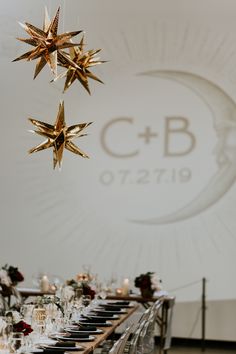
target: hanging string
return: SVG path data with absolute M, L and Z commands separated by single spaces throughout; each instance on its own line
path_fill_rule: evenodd
M 171 293 L 172 292 L 176 292 L 176 291 L 184 289 L 200 283 L 202 283 L 202 279 L 200 280 L 199 280 L 183 285 L 177 288 L 175 288 L 167 291 Z
M 192 338 L 192 334 L 193 335 L 195 330 L 196 330 L 197 325 L 200 319 L 200 316 L 202 312 L 202 310 L 203 309 L 199 308 L 196 315 L 195 319 L 193 323 L 192 328 L 190 328 L 190 331 L 188 336 L 186 337 L 188 338 Z
M 48 10 L 49 16 L 52 16 L 52 11 L 51 0 L 49 0 L 49 6 Z
M 65 27 L 65 12 L 66 14 L 65 5 L 65 0 L 63 0 L 62 13 L 63 13 L 62 28 L 62 33 L 64 33 Z

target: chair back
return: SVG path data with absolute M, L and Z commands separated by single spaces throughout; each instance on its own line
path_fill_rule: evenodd
M 116 341 L 112 348 L 110 349 L 109 354 L 122 354 L 124 353 L 126 344 L 132 331 L 133 327 L 133 325 L 132 325 L 128 327 L 119 339 L 120 340 Z

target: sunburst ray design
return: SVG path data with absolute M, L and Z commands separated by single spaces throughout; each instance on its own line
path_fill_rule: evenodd
M 39 74 L 46 64 L 48 64 L 55 75 L 57 74 L 57 60 L 58 50 L 67 48 L 72 47 L 78 45 L 71 42 L 70 39 L 80 33 L 81 31 L 66 32 L 62 34 L 57 34 L 58 28 L 59 19 L 60 7 L 59 7 L 52 21 L 50 21 L 46 7 L 44 19 L 43 30 L 27 22 L 21 25 L 31 38 L 16 38 L 19 40 L 30 45 L 35 47 L 35 48 L 25 53 L 12 61 L 18 61 L 24 59 L 28 61 L 38 59 L 35 70 L 34 79 Z
M 89 156 L 85 153 L 71 141 L 73 138 L 85 136 L 88 134 L 81 134 L 84 129 L 89 126 L 92 122 L 73 125 L 69 127 L 66 126 L 64 114 L 64 102 L 60 102 L 58 113 L 54 126 L 31 118 L 29 118 L 30 122 L 38 128 L 32 132 L 47 137 L 47 140 L 43 142 L 37 146 L 29 150 L 29 154 L 30 153 L 38 152 L 48 148 L 53 148 L 53 166 L 55 170 L 57 164 L 61 167 L 64 149 L 66 149 L 85 158 Z

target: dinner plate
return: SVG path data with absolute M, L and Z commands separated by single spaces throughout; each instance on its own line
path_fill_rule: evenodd
M 65 328 L 65 332 L 66 331 L 70 333 L 74 333 L 89 334 L 99 334 L 103 333 L 103 330 L 100 329 L 92 330 L 85 331 L 78 329 L 80 327 L 73 328 L 67 327 L 69 328 Z
M 88 325 L 93 325 L 103 327 L 108 327 L 112 326 L 112 323 L 108 321 L 100 323 L 98 322 L 93 323 L 95 322 L 80 321 L 81 324 Z
M 81 346 L 75 346 L 71 347 L 67 346 L 69 347 L 63 346 L 64 347 L 58 346 L 48 345 L 44 345 L 42 346 L 41 347 L 41 348 L 46 349 L 58 350 L 67 351 L 65 350 L 75 351 L 84 350 L 85 348 Z
M 115 320 L 119 319 L 119 316 L 114 314 L 115 315 L 106 316 L 102 316 L 98 314 L 99 315 L 94 314 L 90 314 L 87 316 L 91 319 L 101 319 L 99 320 L 103 319 L 110 320 Z
M 87 342 L 95 340 L 95 336 L 88 335 L 90 336 L 88 337 L 83 338 L 81 337 L 82 338 L 74 337 L 69 337 L 57 335 L 57 338 L 65 341 L 73 341 L 77 342 L 81 341 L 83 342 Z M 65 348 L 64 346 L 63 348 Z
M 108 303 L 106 304 L 99 304 L 99 306 L 105 307 L 109 306 L 107 307 L 114 307 L 114 309 L 117 308 L 133 308 L 134 306 L 135 305 L 127 304 L 120 304 L 112 303 Z
M 124 310 L 116 310 L 114 307 L 114 310 L 107 310 L 104 308 L 97 308 L 93 310 L 94 312 L 108 314 L 125 314 L 128 312 Z

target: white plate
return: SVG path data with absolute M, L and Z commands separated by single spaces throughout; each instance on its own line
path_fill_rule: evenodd
M 134 306 L 132 303 L 128 304 L 118 304 L 114 302 L 115 303 L 111 303 L 101 304 L 98 306 L 107 307 L 105 306 L 110 306 L 114 307 L 115 310 L 115 307 L 124 308 L 133 308 Z
M 40 347 L 47 349 L 63 350 L 61 351 L 72 350 L 76 351 L 79 350 L 83 350 L 84 348 L 85 347 L 79 346 L 75 346 L 71 347 L 67 346 L 69 347 L 63 346 L 65 347 L 58 346 L 48 345 L 44 345 Z
M 106 316 L 102 316 L 98 314 L 99 315 L 93 314 L 89 314 L 88 317 L 92 319 L 94 318 L 95 319 L 103 319 L 114 320 L 119 319 L 119 316 L 115 314 L 114 315 Z
M 69 337 L 57 335 L 58 340 L 59 339 L 71 341 L 80 342 L 80 341 L 87 342 L 95 340 L 95 336 L 90 336 L 89 334 L 89 337 L 85 338 Z
M 92 311 L 94 311 L 98 313 L 114 314 L 125 314 L 128 312 L 124 310 L 123 309 L 119 311 L 114 307 L 114 310 L 106 310 L 106 309 L 102 307 L 103 308 L 96 308 Z
M 107 327 L 112 326 L 112 323 L 109 321 L 103 322 L 101 323 L 97 322 L 93 323 L 93 322 L 80 321 L 81 324 L 84 325 L 82 324 L 87 325 L 91 325 L 103 327 Z
M 85 331 L 77 329 L 75 329 L 79 327 L 75 326 L 77 327 L 73 329 L 73 327 L 69 328 L 65 328 L 65 331 L 72 333 L 90 334 L 99 334 L 103 333 L 103 330 L 100 329 L 92 330 Z

